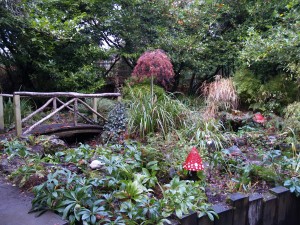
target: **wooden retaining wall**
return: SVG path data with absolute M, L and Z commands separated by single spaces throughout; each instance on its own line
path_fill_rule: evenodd
M 184 216 L 180 221 L 180 225 L 300 225 L 300 199 L 290 193 L 290 192 L 287 188 L 279 186 L 271 189 L 268 193 L 262 194 L 255 193 L 250 195 L 248 195 L 237 193 L 231 195 L 227 203 L 221 203 L 213 206 L 213 209 L 219 214 L 219 219 L 215 219 L 215 221 L 210 221 L 208 217 L 205 216 L 198 218 L 196 213 Z

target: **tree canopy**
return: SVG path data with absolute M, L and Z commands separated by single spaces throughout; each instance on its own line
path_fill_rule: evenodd
M 100 66 L 101 62 L 110 61 L 112 67 L 121 58 L 132 70 L 136 64 L 138 59 L 144 52 L 156 49 L 162 49 L 169 55 L 172 62 L 175 74 L 173 86 L 174 92 L 179 87 L 188 89 L 192 94 L 198 90 L 204 80 L 210 80 L 217 74 L 225 76 L 232 76 L 239 68 L 248 67 L 263 79 L 272 77 L 281 73 L 288 75 L 299 75 L 299 4 L 296 0 L 271 1 L 233 0 L 216 1 L 146 0 L 95 0 L 91 1 L 81 0 L 54 1 L 49 0 L 0 1 L 0 48 L 1 66 L 10 80 L 10 90 L 71 90 L 91 92 L 97 91 L 104 83 L 105 78 L 111 68 Z

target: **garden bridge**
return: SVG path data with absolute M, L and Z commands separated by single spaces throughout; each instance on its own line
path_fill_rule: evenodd
M 4 114 L 3 99 L 4 97 L 13 98 L 13 103 L 15 122 L 14 126 L 17 136 L 32 134 L 55 134 L 59 136 L 68 136 L 79 133 L 98 133 L 102 131 L 103 126 L 99 125 L 98 119 L 103 120 L 100 122 L 105 122 L 107 119 L 97 111 L 97 99 L 105 97 L 116 97 L 119 101 L 121 97 L 121 93 L 106 93 L 88 94 L 72 92 L 14 92 L 13 95 L 7 94 L 0 94 L 0 130 L 4 131 Z M 24 119 L 22 117 L 20 97 L 35 98 L 47 98 L 48 100 L 40 107 L 28 115 Z M 62 110 L 66 110 L 70 113 L 67 117 L 68 121 L 46 124 L 42 124 L 46 121 L 58 115 Z M 28 123 L 28 121 L 38 114 L 50 108 L 48 114 L 32 124 L 28 126 L 24 126 L 25 122 Z M 92 112 L 92 116 L 89 116 L 80 112 L 78 108 L 78 104 L 82 104 L 87 110 Z M 92 107 L 84 100 L 91 97 L 92 101 Z M 84 123 L 78 123 L 78 117 L 85 121 Z

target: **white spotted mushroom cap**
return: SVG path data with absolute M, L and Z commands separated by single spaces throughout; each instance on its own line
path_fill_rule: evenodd
M 183 168 L 190 171 L 199 171 L 204 169 L 203 165 L 202 160 L 196 148 L 194 146 L 188 155 L 184 164 L 183 163 Z
M 265 123 L 266 120 L 264 116 L 260 113 L 256 113 L 253 118 L 253 121 L 257 123 Z

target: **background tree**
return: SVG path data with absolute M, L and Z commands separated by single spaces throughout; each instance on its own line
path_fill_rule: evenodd
M 99 44 L 93 41 L 86 28 L 85 21 L 88 17 L 86 12 L 89 5 L 75 1 L 60 2 L 54 1 L 32 1 L 28 0 L 21 5 L 16 2 L 15 6 L 24 13 L 20 15 L 15 15 L 12 10 L 4 5 L 2 9 L 6 13 L 4 19 L 1 24 L 5 29 L 1 29 L 1 42 L 3 51 L 2 58 L 6 65 L 12 65 L 18 72 L 19 86 L 14 85 L 13 89 L 40 90 L 79 90 L 92 91 L 101 84 L 101 68 L 95 64 L 100 59 L 106 59 L 107 57 L 104 50 L 99 47 Z
M 173 92 L 178 89 L 189 90 L 190 94 L 195 94 L 205 80 L 211 80 L 215 75 L 220 74 L 224 77 L 232 76 L 248 63 L 250 69 L 262 82 L 266 82 L 276 76 L 282 74 L 289 76 L 298 73 L 299 57 L 299 37 L 297 30 L 299 23 L 299 4 L 296 0 L 270 1 L 259 0 L 254 2 L 250 0 L 198 1 L 190 1 L 174 0 L 168 1 L 154 0 L 150 1 L 142 0 L 101 0 L 87 1 L 83 0 L 61 1 L 37 0 L 26 0 L 21 3 L 15 1 L 1 1 L 0 44 L 1 66 L 11 73 L 9 77 L 14 85 L 11 89 L 36 90 L 77 90 L 93 92 L 103 85 L 103 81 L 120 59 L 133 69 L 140 55 L 146 51 L 153 49 L 163 49 L 172 60 L 174 75 Z M 111 61 L 110 65 L 106 68 L 99 66 L 99 62 Z
M 150 78 L 152 79 L 154 78 L 156 82 L 165 87 L 168 85 L 174 76 L 173 66 L 169 58 L 164 52 L 163 50 L 159 49 L 152 51 L 148 51 L 141 55 L 141 56 L 138 60 L 136 65 L 132 73 L 132 76 L 137 78 L 138 80 L 142 80 L 146 78 Z

